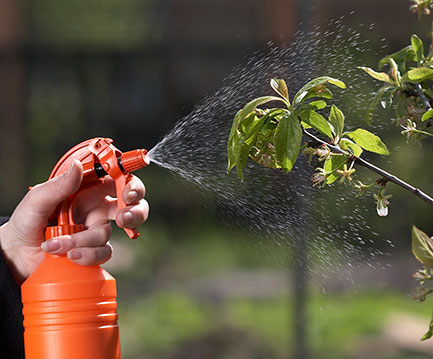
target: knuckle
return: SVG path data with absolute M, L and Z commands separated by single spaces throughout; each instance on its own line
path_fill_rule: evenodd
M 58 195 L 63 197 L 64 194 L 67 193 L 65 185 L 62 180 L 64 176 L 54 177 L 51 181 L 47 182 L 50 183 L 53 193 L 57 193 Z
M 106 235 L 104 230 L 101 228 L 96 231 L 95 232 L 94 236 L 95 240 L 95 244 L 100 245 L 104 243 L 106 239 Z
M 46 183 L 39 183 L 31 187 L 31 190 L 26 194 L 30 196 L 31 196 L 31 194 L 36 192 L 40 190 L 45 184 Z
M 71 235 L 65 241 L 68 248 L 69 249 L 75 248 L 79 246 L 76 236 L 72 235 Z
M 66 235 L 58 237 L 58 239 L 60 243 L 60 248 L 55 252 L 62 253 L 66 253 L 70 250 L 76 247 L 77 242 L 76 241 L 76 234 L 71 234 L 73 235 Z
M 143 183 L 138 177 L 134 176 L 133 177 L 132 179 L 125 188 L 126 191 L 135 191 L 137 194 L 139 198 L 143 198 L 145 194 L 145 187 Z
M 102 225 L 97 232 L 97 239 L 98 243 L 103 244 L 104 244 L 108 241 L 110 237 L 112 232 L 111 226 L 108 222 L 107 224 Z

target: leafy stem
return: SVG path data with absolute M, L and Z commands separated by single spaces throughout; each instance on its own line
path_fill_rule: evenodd
M 383 155 L 389 155 L 388 149 L 378 136 L 362 128 L 348 132 L 344 131 L 345 116 L 337 106 L 332 105 L 327 119 L 318 112 L 328 106 L 322 98 L 329 99 L 333 96 L 328 87 L 332 85 L 345 89 L 345 84 L 337 79 L 324 76 L 312 80 L 303 86 L 295 95 L 292 104 L 289 99 L 288 90 L 283 79 L 271 79 L 271 87 L 279 96 L 268 96 L 260 97 L 249 102 L 235 116 L 228 141 L 228 171 L 237 166 L 238 177 L 243 178 L 243 171 L 249 158 L 266 167 L 280 169 L 290 172 L 300 153 L 302 138 L 309 138 L 309 147 L 302 150 L 311 156 L 316 155 L 323 164 L 312 177 L 313 185 L 318 187 L 334 183 L 339 177 L 341 183 L 353 180 L 352 176 L 355 171 L 353 164 L 360 165 L 381 176 L 376 182 L 381 188 L 375 197 L 377 204 L 377 213 L 381 216 L 387 215 L 388 198 L 383 189 L 387 182 L 391 182 L 403 188 L 433 206 L 433 198 L 422 191 L 361 157 L 364 150 Z M 403 132 L 410 136 L 415 133 L 430 134 L 417 128 L 414 122 L 408 120 Z M 262 109 L 257 107 L 270 102 L 274 103 L 277 101 L 285 105 L 281 108 Z M 362 194 L 369 187 L 359 182 L 356 186 Z M 326 141 L 313 134 L 310 129 L 317 131 L 322 136 L 327 137 Z M 401 77 L 394 74 L 395 79 Z
M 433 137 L 433 134 L 425 131 L 419 130 L 415 130 L 412 132 L 419 134 L 427 135 L 428 136 Z
M 396 176 L 384 170 L 360 157 L 356 157 L 352 155 L 352 157 L 356 163 L 376 173 L 380 176 L 386 180 L 386 182 L 391 182 L 399 186 L 412 193 L 427 203 L 433 206 L 433 198 L 428 195 L 424 192 L 417 188 L 402 180 Z M 313 140 L 315 145 L 322 145 L 324 144 L 334 152 L 336 153 L 348 155 L 348 152 L 343 150 L 338 146 L 329 144 L 314 135 L 308 131 L 304 129 L 303 134 Z

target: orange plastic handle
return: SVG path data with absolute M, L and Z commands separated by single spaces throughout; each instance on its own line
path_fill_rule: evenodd
M 127 184 L 132 178 L 131 172 L 147 166 L 149 162 L 146 156 L 147 151 L 143 149 L 135 150 L 123 153 L 112 145 L 113 140 L 108 138 L 95 138 L 83 142 L 77 145 L 67 152 L 59 161 L 54 168 L 50 176 L 52 178 L 65 172 L 73 159 L 78 159 L 83 165 L 83 180 L 80 188 L 73 197 L 68 199 L 58 207 L 58 224 L 65 226 L 74 226 L 73 212 L 74 200 L 78 193 L 85 188 L 104 182 L 104 178 L 107 174 L 115 181 L 118 209 L 121 210 L 127 206 L 122 197 L 123 190 Z M 130 238 L 134 239 L 139 237 L 139 232 L 135 229 L 124 228 L 124 230 Z M 100 173 L 96 173 L 97 166 L 100 170 Z

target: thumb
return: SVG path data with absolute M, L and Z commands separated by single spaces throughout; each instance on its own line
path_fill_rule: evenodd
M 44 183 L 34 186 L 23 200 L 20 205 L 29 209 L 34 213 L 44 218 L 48 218 L 59 204 L 79 189 L 82 179 L 83 170 L 81 162 L 74 159 L 71 164 L 67 172 Z

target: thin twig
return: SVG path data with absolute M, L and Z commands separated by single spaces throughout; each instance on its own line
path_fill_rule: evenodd
M 421 84 L 416 84 L 415 87 L 415 92 L 423 104 L 427 112 L 428 111 L 432 109 L 430 102 L 430 101 L 424 93 Z M 433 123 L 430 118 L 427 122 L 427 127 L 433 126 L 432 125 Z
M 415 187 L 402 180 L 396 176 L 389 173 L 382 169 L 359 157 L 353 157 L 356 163 L 378 174 L 382 177 L 387 181 L 391 182 L 405 189 L 421 199 L 427 203 L 433 206 L 433 198 L 428 195 L 422 191 Z M 308 130 L 303 129 L 303 133 L 317 144 L 321 144 L 325 145 L 334 152 L 348 155 L 349 153 L 343 150 L 338 146 L 329 144 L 307 131 Z
M 415 91 L 418 97 L 419 97 L 427 111 L 431 109 L 432 108 L 429 100 L 425 94 L 424 95 L 423 90 L 421 84 L 416 84 L 415 87 Z

